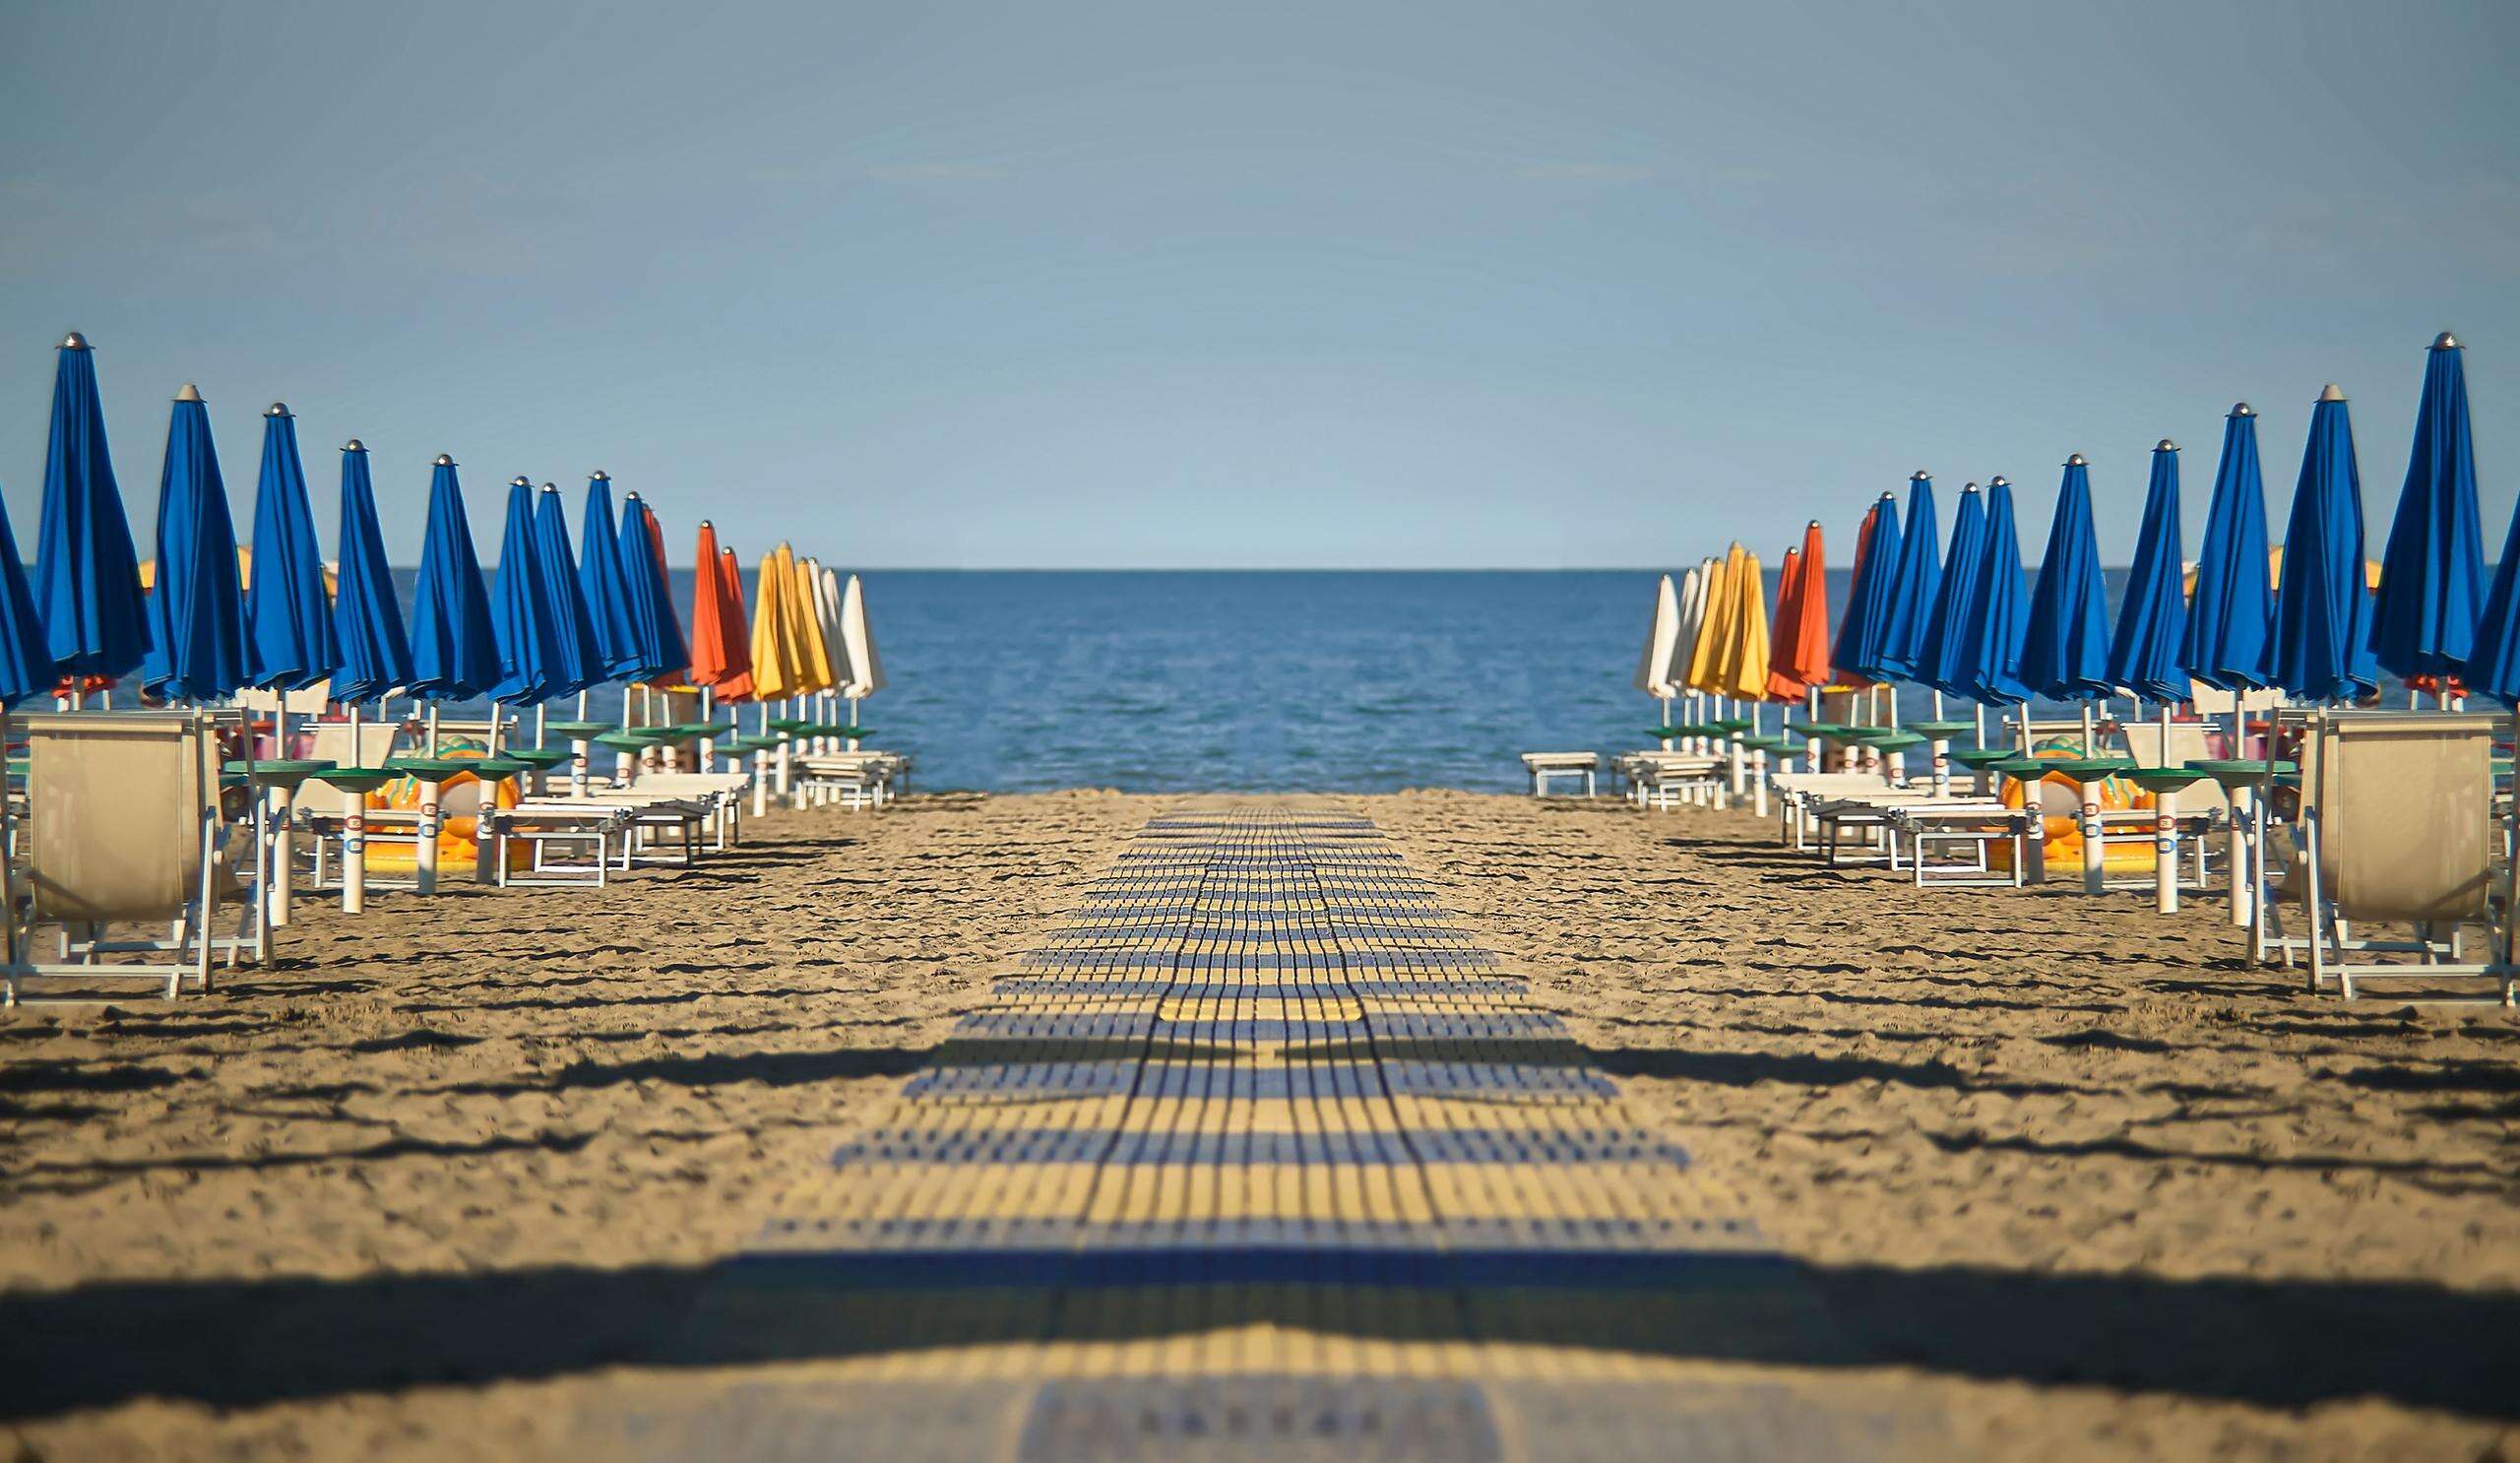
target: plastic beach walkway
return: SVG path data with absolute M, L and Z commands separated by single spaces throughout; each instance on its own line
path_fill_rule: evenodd
M 1078 909 L 911 1080 L 889 1118 L 837 1152 L 714 1289 L 697 1323 L 716 1332 L 712 1352 L 846 1358 L 845 1376 L 769 1388 L 707 1417 L 661 1418 L 645 1436 L 660 1456 L 1369 1459 L 1863 1456 L 1888 1439 L 1754 1389 L 1670 1384 L 1654 1363 L 1687 1328 L 1819 1324 L 1788 1264 L 1726 1205 L 1724 1186 L 1625 1114 L 1614 1087 L 1492 953 L 1475 946 L 1369 822 L 1326 805 L 1281 804 L 1187 811 L 1151 821 Z

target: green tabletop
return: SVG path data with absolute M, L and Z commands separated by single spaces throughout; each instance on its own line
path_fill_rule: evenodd
M 2016 759 L 2018 754 L 2010 748 L 1981 748 L 1958 749 L 1949 754 L 1950 759 L 1974 771 L 1998 766 L 2005 762 Z
M 1910 721 L 1903 724 L 1906 730 L 1927 738 L 1940 739 L 1972 731 L 1976 723 L 1965 721 Z
M 1738 732 L 1752 728 L 1755 724 L 1751 719 L 1735 718 L 1713 719 L 1708 724 L 1727 733 Z
M 492 779 L 502 780 L 535 770 L 536 764 L 505 754 L 474 759 L 471 765 L 477 775 Z
M 328 759 L 266 759 L 227 761 L 222 768 L 222 774 L 241 776 L 261 785 L 292 788 L 310 778 L 335 767 L 335 762 Z
M 780 738 L 752 735 L 740 735 L 717 742 L 717 751 L 729 755 L 741 755 L 764 751 L 775 750 L 780 743 Z
M 1882 750 L 1900 750 L 1923 744 L 1928 738 L 1922 734 L 1910 731 L 1898 730 L 1886 730 L 1865 738 L 1867 744 Z
M 1674 735 L 1686 738 L 1700 738 L 1717 736 L 1725 734 L 1720 727 L 1706 723 L 1690 723 L 1679 725 L 1671 729 Z
M 341 768 L 337 767 L 316 776 L 315 780 L 345 792 L 366 793 L 400 778 L 402 774 L 391 770 L 380 768 Z
M 1646 730 L 1644 734 L 1650 737 L 1663 740 L 1675 739 L 1692 734 L 1682 727 L 1665 726 Z
M 2268 762 L 2264 759 L 2190 759 L 2185 766 L 2212 779 L 2227 791 L 2254 785 L 2269 778 L 2299 773 L 2297 764 L 2287 761 Z
M 2051 760 L 2049 764 L 2051 770 L 2079 784 L 2098 782 L 2136 771 L 2140 765 L 2132 757 L 2082 757 Z
M 632 729 L 618 729 L 600 733 L 592 738 L 593 742 L 619 750 L 639 751 L 659 746 L 665 742 L 678 739 L 668 732 L 662 732 L 658 729 L 636 728 Z
M 681 724 L 672 730 L 689 739 L 717 738 L 734 734 L 737 729 L 729 725 L 711 722 Z
M 1902 734 L 1898 729 L 1872 726 L 1848 726 L 1837 729 L 1833 739 L 1858 743 L 1870 743 L 1885 737 Z
M 614 724 L 606 722 L 554 721 L 546 724 L 544 731 L 574 739 L 585 739 L 614 729 Z
M 532 767 L 546 770 L 574 760 L 574 752 L 565 748 L 520 748 L 501 753 L 503 757 L 525 763 Z
M 1739 737 L 1739 744 L 1750 750 L 1764 752 L 1783 752 L 1792 746 L 1791 739 L 1780 734 Z
M 2054 770 L 2056 765 L 2052 760 L 2015 754 L 1988 765 L 1996 772 L 2024 781 L 2044 779 L 2047 774 Z
M 810 719 L 770 719 L 769 726 L 780 731 L 792 733 L 801 732 L 815 725 Z
M 2159 794 L 2175 793 L 2196 782 L 2206 780 L 2208 774 L 2186 767 L 2174 768 L 2140 768 L 2124 776 L 2144 789 Z
M 472 771 L 478 759 L 429 758 L 420 755 L 389 758 L 385 765 L 387 771 L 410 776 L 424 782 L 441 782 L 460 774 Z
M 1789 723 L 1786 729 L 1789 732 L 1808 737 L 1829 738 L 1841 735 L 1846 729 L 1842 724 L 1807 722 L 1803 723 Z

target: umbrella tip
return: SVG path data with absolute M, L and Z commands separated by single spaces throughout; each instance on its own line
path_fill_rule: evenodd
M 287 417 L 292 414 L 286 407 L 284 403 L 275 402 L 266 411 L 266 416 L 275 418 Z
M 352 438 L 346 442 L 342 450 L 346 452 L 362 452 L 366 451 L 360 439 Z
M 2179 450 L 2174 440 L 2166 437 L 2157 441 L 2156 452 L 2174 452 Z
M 2343 402 L 2347 399 L 2340 386 L 2334 383 L 2327 383 L 2323 388 L 2317 399 L 2319 403 Z
M 1963 489 L 1964 493 L 1975 493 L 1980 490 L 1978 482 L 1972 481 L 1966 482 Z
M 1817 529 L 1822 527 L 1820 520 L 1816 519 L 1807 521 L 1806 528 Z
M 201 403 L 203 399 L 196 385 L 192 383 L 186 383 L 180 386 L 173 399 L 177 403 Z
M 1989 487 L 2009 485 L 2008 479 L 2001 475 L 1997 475 L 1990 478 L 1988 483 Z
M 450 454 L 441 453 L 433 459 L 433 466 L 442 467 L 451 467 L 456 465 Z
M 606 482 L 610 480 L 608 473 L 601 470 L 597 470 L 591 476 L 591 481 L 601 482 Z
M 2233 417 L 2247 417 L 2256 414 L 2248 403 L 2242 401 L 2237 403 L 2229 414 Z
M 541 486 L 541 491 L 548 493 L 557 493 L 558 490 L 555 484 L 549 481 L 545 481 Z
M 2452 333 L 2445 331 L 2437 335 L 2431 349 L 2438 350 L 2454 350 L 2463 349 Z
M 1911 477 L 1911 481 L 1930 481 L 1930 474 L 1921 469 L 1914 472 Z
M 89 343 L 83 334 L 74 330 L 67 333 L 59 348 L 65 350 L 83 350 L 91 349 Z
M 524 475 L 519 474 L 512 478 L 510 486 L 532 487 L 530 479 Z
M 709 528 L 713 527 L 712 521 L 705 518 L 699 521 L 698 527 L 703 528 Z
M 2063 465 L 2069 468 L 2076 467 L 2088 467 L 2087 459 L 2081 453 L 2072 453 Z

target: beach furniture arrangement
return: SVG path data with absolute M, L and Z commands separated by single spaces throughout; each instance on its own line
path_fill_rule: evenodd
M 874 809 L 896 795 L 910 759 L 864 745 L 857 705 L 885 685 L 861 585 L 782 544 L 763 560 L 749 610 L 734 552 L 701 523 L 690 615 L 674 606 L 658 515 L 634 492 L 614 512 L 608 474 L 592 475 L 574 546 L 557 486 L 510 480 L 495 570 L 483 572 L 455 459 L 433 460 L 416 596 L 407 616 L 384 553 L 367 448 L 355 438 L 342 448 L 339 556 L 326 564 L 313 526 L 292 413 L 267 409 L 249 545 L 239 544 L 202 393 L 187 384 L 172 400 L 152 555 L 137 553 L 108 453 L 93 349 L 76 333 L 58 345 L 41 522 L 31 581 L 0 514 L 0 713 L 49 695 L 54 711 L 5 720 L 26 753 L 13 763 L 7 804 L 7 992 L 208 989 L 213 965 L 265 961 L 301 889 L 339 889 L 345 912 L 361 913 L 372 889 L 432 893 L 450 883 L 596 883 L 645 862 L 688 863 L 738 845 L 745 806 L 765 810 L 772 774 L 782 800 Z M 618 708 L 590 705 L 601 687 L 619 687 Z M 753 708 L 752 732 L 718 716 Z M 219 928 L 228 904 L 239 911 L 233 934 Z
M 2155 444 L 2134 559 L 2112 616 L 2100 576 L 2088 459 L 2066 459 L 2036 572 L 2024 576 L 2013 485 L 2000 476 L 1964 487 L 1945 542 L 1928 475 L 1913 474 L 1906 503 L 1882 493 L 1859 524 L 1848 604 L 1832 638 L 1812 574 L 1822 559 L 1817 524 L 1787 554 L 1770 636 L 1756 608 L 1757 563 L 1737 546 L 1659 585 L 1635 685 L 1663 703 L 1657 745 L 1613 760 L 1640 809 L 1773 799 L 1781 843 L 1838 865 L 1876 864 L 1923 885 L 2075 884 L 2095 897 L 2141 889 L 2164 915 L 2218 879 L 2255 961 L 2307 970 L 2312 992 L 2515 1003 L 2513 817 L 2508 755 L 2520 719 L 2465 713 L 2471 696 L 2520 709 L 2520 514 L 2488 587 L 2483 568 L 2462 345 L 2446 333 L 2429 350 L 2410 463 L 2382 554 L 2368 558 L 2347 397 L 2332 384 L 2318 393 L 2283 539 L 2270 544 L 2253 411 L 2243 402 L 2228 413 L 2200 557 L 2182 556 L 2177 444 Z M 1764 704 L 1799 705 L 1805 717 L 1765 733 Z M 1902 720 L 1901 690 L 1925 696 L 1926 716 Z

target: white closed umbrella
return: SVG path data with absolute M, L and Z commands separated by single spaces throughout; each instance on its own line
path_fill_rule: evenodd
M 869 626 L 864 595 L 858 575 L 850 574 L 840 602 L 842 642 L 846 648 L 852 679 L 848 689 L 853 722 L 856 701 L 886 687 L 887 682 Z
M 1702 559 L 1698 567 L 1685 572 L 1679 592 L 1677 632 L 1664 678 L 1676 694 L 1693 703 L 1699 693 L 1689 685 L 1688 674 L 1697 643 L 1703 633 L 1708 611 L 1708 591 L 1717 562 L 1710 557 Z M 1698 718 L 1693 704 L 1688 717 L 1693 722 Z
M 1674 693 L 1669 678 L 1669 671 L 1679 633 L 1680 615 L 1679 602 L 1670 577 L 1666 573 L 1660 579 L 1648 635 L 1633 682 L 1636 688 L 1662 701 L 1665 724 L 1669 725 L 1670 701 Z

